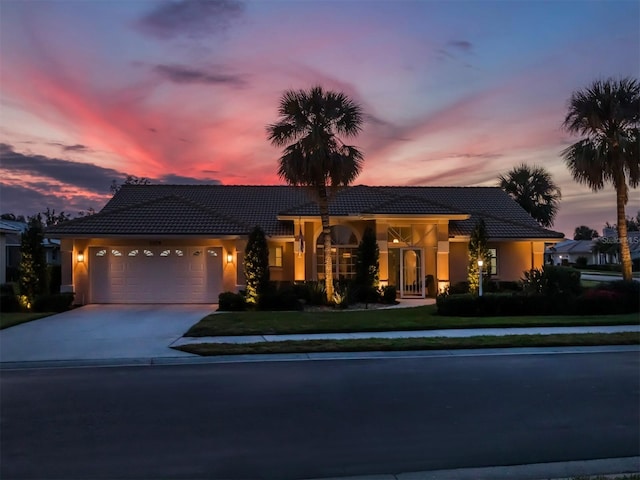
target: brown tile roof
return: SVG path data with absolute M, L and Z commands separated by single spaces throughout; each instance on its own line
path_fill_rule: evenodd
M 277 186 L 166 185 L 124 185 L 98 214 L 66 222 L 47 229 L 48 235 L 151 235 L 245 235 L 257 224 L 270 236 L 290 236 L 294 234 L 292 221 L 278 220 L 278 215 L 299 217 L 318 216 L 319 212 L 308 190 L 301 187 Z M 376 215 L 437 215 L 448 216 L 471 214 L 470 220 L 451 220 L 450 232 L 454 235 L 468 235 L 479 218 L 485 219 L 489 236 L 495 238 L 563 238 L 562 234 L 541 228 L 535 221 L 499 188 L 489 187 L 381 187 L 355 186 L 339 190 L 330 203 L 330 216 L 343 216 L 363 214 Z

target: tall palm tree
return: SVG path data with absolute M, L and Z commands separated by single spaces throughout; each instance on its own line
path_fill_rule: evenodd
M 274 146 L 285 147 L 279 161 L 278 175 L 289 184 L 309 187 L 313 193 L 319 208 L 323 232 L 325 282 L 327 298 L 330 302 L 333 297 L 333 283 L 329 210 L 329 198 L 337 188 L 351 184 L 361 171 L 364 156 L 356 147 L 344 144 L 338 136 L 353 137 L 361 131 L 363 119 L 361 107 L 342 93 L 325 90 L 318 85 L 308 90 L 290 90 L 283 93 L 278 111 L 279 117 L 277 122 L 267 126 L 268 139 Z
M 628 201 L 630 187 L 636 188 L 640 182 L 640 138 L 639 134 L 640 118 L 640 85 L 637 79 L 626 78 L 619 80 L 610 79 L 594 81 L 588 88 L 573 93 L 568 104 L 568 111 L 562 127 L 569 133 L 581 135 L 582 139 L 565 149 L 561 154 L 575 181 L 589 186 L 594 191 L 602 190 L 607 183 L 611 183 L 616 190 L 617 224 L 621 256 L 623 278 L 630 281 L 632 277 L 632 266 L 627 234 L 625 207 Z
M 549 172 L 542 167 L 536 166 L 530 167 L 525 164 L 521 164 L 504 175 L 499 175 L 499 187 L 507 193 L 542 226 L 551 228 L 558 210 L 561 191 L 553 181 Z

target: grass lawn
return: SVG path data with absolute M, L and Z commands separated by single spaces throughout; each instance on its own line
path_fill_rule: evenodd
M 476 317 L 446 317 L 436 315 L 435 305 L 412 308 L 367 310 L 362 311 L 290 312 L 228 312 L 209 315 L 190 328 L 184 335 L 189 337 L 264 334 L 315 333 L 339 333 L 363 331 L 421 330 L 452 328 L 519 327 L 552 326 L 575 326 L 639 324 L 638 314 L 615 315 L 569 316 Z
M 55 314 L 51 312 L 43 313 L 32 313 L 12 312 L 8 313 L 2 312 L 0 315 L 0 330 L 16 325 L 49 316 Z
M 447 338 L 443 337 L 429 338 L 328 340 L 265 342 L 242 344 L 224 343 L 220 344 L 208 343 L 188 345 L 173 348 L 183 351 L 204 356 L 220 355 L 297 353 L 376 351 L 399 351 L 488 348 L 579 346 L 604 345 L 627 345 L 640 343 L 640 333 L 612 333 L 610 334 L 573 334 L 539 335 L 482 336 L 466 338 Z

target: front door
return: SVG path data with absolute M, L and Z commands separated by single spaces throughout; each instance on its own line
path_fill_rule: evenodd
M 395 284 L 401 298 L 425 298 L 424 271 L 424 259 L 423 250 L 418 248 L 401 248 L 399 249 L 389 249 L 389 262 L 390 284 Z

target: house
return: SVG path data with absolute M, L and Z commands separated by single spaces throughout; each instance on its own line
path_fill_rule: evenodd
M 547 263 L 554 265 L 560 265 L 564 263 L 574 264 L 578 258 L 583 257 L 587 259 L 587 264 L 591 265 L 604 263 L 597 252 L 593 251 L 597 240 L 566 240 L 547 247 L 546 251 L 547 259 Z
M 6 234 L 4 247 L 2 250 L 4 253 L 4 268 L 1 269 L 5 274 L 5 281 L 17 281 L 18 274 L 21 258 L 21 251 L 22 235 L 28 228 L 28 224 L 22 221 L 8 220 L 1 220 L 2 224 L 13 229 Z M 45 238 L 42 243 L 44 248 L 45 256 L 45 261 L 47 265 L 60 265 L 60 241 L 55 239 Z
M 6 221 L 0 219 L 0 283 L 4 283 L 7 281 L 7 277 L 6 273 L 8 264 L 7 237 L 10 235 L 15 235 L 20 233 L 20 230 Z
M 99 213 L 59 224 L 46 230 L 47 236 L 61 240 L 63 291 L 75 291 L 77 303 L 215 303 L 220 292 L 244 289 L 243 256 L 249 232 L 258 224 L 266 233 L 269 246 L 270 275 L 272 280 L 287 282 L 324 279 L 323 249 L 319 211 L 307 188 L 286 186 L 155 185 L 124 185 Z M 480 217 L 486 222 L 492 258 L 485 261 L 494 276 L 502 280 L 519 280 L 523 271 L 543 265 L 545 243 L 559 241 L 563 234 L 542 228 L 501 189 L 492 187 L 392 187 L 354 186 L 341 189 L 331 198 L 330 207 L 334 279 L 354 278 L 357 247 L 367 226 L 375 230 L 380 252 L 380 284 L 397 286 L 400 298 L 432 296 L 450 284 L 466 280 L 469 236 Z M 427 283 L 435 287 L 428 291 Z

